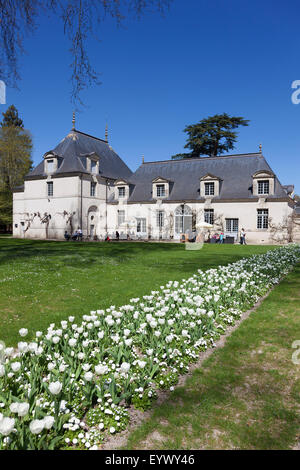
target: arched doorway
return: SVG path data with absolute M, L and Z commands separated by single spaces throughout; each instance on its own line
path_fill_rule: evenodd
M 175 213 L 175 225 L 174 229 L 175 231 L 175 235 L 174 233 L 175 238 L 179 238 L 182 233 L 192 232 L 192 211 L 190 207 L 184 204 L 182 204 L 176 208 Z

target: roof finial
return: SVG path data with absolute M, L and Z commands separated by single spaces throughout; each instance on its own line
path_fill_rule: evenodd
M 73 111 L 72 127 L 72 130 L 75 130 L 75 111 Z
M 105 140 L 108 144 L 108 126 L 106 123 L 105 132 Z
M 262 145 L 260 142 L 259 147 L 259 152 L 262 153 Z
M 142 155 L 142 163 L 144 163 L 144 155 Z

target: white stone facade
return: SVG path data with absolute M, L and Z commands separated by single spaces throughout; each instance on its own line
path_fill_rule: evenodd
M 102 155 L 94 151 L 86 154 L 86 166 L 81 168 L 81 161 L 76 161 L 76 172 L 70 164 L 71 154 L 67 156 L 64 152 L 67 145 L 76 145 L 82 134 L 87 141 L 95 139 L 77 131 L 67 136 L 55 150 L 45 154 L 43 163 L 26 178 L 23 188 L 17 188 L 14 193 L 13 206 L 13 237 L 44 239 L 63 239 L 65 231 L 71 233 L 81 227 L 84 238 L 104 240 L 107 234 L 114 239 L 118 230 L 121 239 L 180 240 L 183 233 L 196 231 L 199 223 L 213 221 L 213 227 L 209 233 L 222 232 L 238 241 L 241 228 L 245 230 L 247 244 L 267 244 L 287 241 L 282 229 L 279 237 L 274 237 L 274 226 L 283 227 L 286 220 L 293 216 L 293 199 L 282 188 L 272 171 L 258 169 L 249 177 L 253 184 L 252 195 L 248 197 L 226 197 L 226 180 L 217 168 L 214 173 L 207 171 L 195 176 L 196 186 L 193 190 L 199 200 L 185 198 L 172 200 L 175 186 L 180 184 L 180 172 L 175 182 L 159 173 L 162 169 L 155 170 L 157 162 L 151 168 L 143 164 L 141 171 L 152 171 L 155 177 L 144 183 L 138 171 L 132 175 L 127 166 L 120 177 L 101 175 L 102 163 Z M 147 182 L 149 195 L 141 201 L 133 199 L 140 192 L 134 192 L 137 185 L 144 186 Z M 250 159 L 261 162 L 262 156 L 250 153 Z M 172 162 L 163 162 L 162 170 L 171 168 Z M 300 230 L 298 224 L 294 231 L 294 237 L 299 238 Z M 236 161 L 232 158 L 227 160 L 223 158 L 223 162 L 234 165 Z M 106 141 L 101 141 L 104 151 L 109 150 Z M 281 191 L 280 197 L 276 197 L 274 186 Z M 69 164 L 68 171 L 62 171 L 64 165 Z M 214 194 L 210 195 L 212 183 Z M 111 153 L 113 158 L 120 158 Z M 124 178 L 124 172 L 129 176 Z M 207 159 L 210 164 L 215 163 Z

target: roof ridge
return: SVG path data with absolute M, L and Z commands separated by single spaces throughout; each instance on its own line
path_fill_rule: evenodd
M 76 129 L 74 129 L 70 132 L 75 132 L 86 136 L 94 139 L 97 140 L 101 141 L 107 144 L 109 143 L 105 140 L 91 135 L 83 132 Z
M 214 159 L 218 159 L 218 160 L 223 158 L 234 157 L 259 156 L 264 158 L 262 154 L 259 152 L 252 152 L 254 153 L 236 154 L 223 155 L 211 157 L 192 157 L 188 158 L 176 159 L 164 160 L 147 162 L 143 162 L 142 165 L 157 163 L 170 163 L 188 161 L 201 161 Z

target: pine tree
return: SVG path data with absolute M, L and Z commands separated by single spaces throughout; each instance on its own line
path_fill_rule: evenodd
M 15 106 L 11 105 L 6 111 L 5 113 L 2 113 L 3 117 L 3 120 L 1 124 L 1 127 L 7 127 L 11 126 L 23 128 L 25 127 L 21 118 L 19 118 L 18 112 Z
M 188 148 L 192 151 L 189 153 L 183 153 L 172 156 L 173 159 L 192 158 L 200 157 L 201 155 L 216 156 L 233 149 L 237 138 L 237 133 L 232 131 L 240 126 L 248 126 L 249 121 L 241 117 L 235 117 L 224 113 L 220 115 L 215 115 L 202 120 L 196 124 L 187 126 L 184 130 L 188 135 L 187 143 L 184 148 Z

